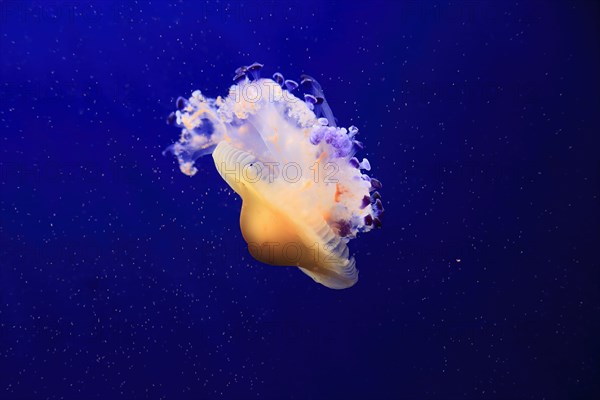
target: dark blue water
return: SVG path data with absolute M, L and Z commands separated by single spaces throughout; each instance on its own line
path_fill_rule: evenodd
M 4 1 L 0 3 L 0 399 L 8 399 L 589 399 L 600 394 L 600 209 L 599 129 L 600 125 L 600 8 L 596 2 L 385 2 L 363 3 L 303 1 L 213 2 L 41 2 Z M 297 270 L 262 265 L 249 257 L 238 227 L 240 200 L 219 177 L 210 158 L 199 161 L 199 174 L 191 179 L 180 173 L 175 159 L 161 153 L 179 134 L 164 123 L 177 97 L 198 89 L 211 96 L 225 95 L 236 67 L 262 61 L 268 74 L 278 71 L 295 80 L 304 72 L 318 78 L 341 125 L 358 125 L 375 175 L 384 183 L 385 226 L 350 243 L 361 273 L 357 286 L 339 292 L 317 285 Z

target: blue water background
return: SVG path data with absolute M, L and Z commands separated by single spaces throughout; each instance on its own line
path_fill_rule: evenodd
M 599 198 L 600 58 L 599 5 L 593 1 L 324 2 L 310 0 L 242 2 L 37 2 L 3 1 L 0 5 L 0 399 L 481 399 L 585 399 L 600 394 Z M 264 266 L 248 256 L 238 226 L 240 200 L 217 175 L 210 157 L 198 162 L 199 174 L 192 179 L 180 173 L 174 158 L 161 153 L 179 134 L 164 123 L 177 97 L 198 89 L 211 96 L 226 95 L 235 68 L 256 61 L 263 63 L 266 75 L 279 71 L 292 80 L 306 72 L 318 79 L 340 124 L 358 126 L 374 173 L 383 183 L 384 227 L 350 243 L 360 270 L 360 282 L 350 290 L 333 291 L 316 284 L 295 269 Z

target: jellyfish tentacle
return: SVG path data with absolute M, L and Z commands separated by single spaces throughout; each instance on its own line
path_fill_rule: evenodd
M 330 107 L 325 99 L 324 92 L 321 86 L 316 79 L 308 75 L 304 74 L 301 77 L 301 81 L 304 86 L 309 93 L 316 98 L 315 112 L 317 116 L 322 115 L 328 120 L 328 125 L 332 127 L 336 127 L 336 121 L 332 111 Z

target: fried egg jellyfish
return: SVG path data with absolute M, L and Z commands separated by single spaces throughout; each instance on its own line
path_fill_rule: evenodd
M 347 243 L 359 234 L 380 226 L 383 207 L 379 193 L 381 182 L 364 174 L 371 169 L 368 159 L 357 160 L 355 153 L 363 146 L 356 138 L 359 129 L 338 127 L 320 86 L 313 78 L 303 74 L 300 85 L 277 72 L 272 79 L 260 78 L 261 63 L 237 69 L 227 97 L 207 98 L 199 91 L 194 91 L 189 99 L 177 98 L 177 111 L 168 116 L 168 122 L 182 128 L 179 140 L 167 149 L 177 157 L 182 173 L 192 176 L 198 172 L 194 164 L 198 158 L 211 153 L 218 173 L 242 199 L 240 226 L 250 254 L 257 260 L 270 265 L 296 266 L 317 282 L 335 290 L 353 286 L 359 278 L 355 260 L 350 254 Z M 303 100 L 293 94 L 300 91 L 299 85 L 304 88 Z

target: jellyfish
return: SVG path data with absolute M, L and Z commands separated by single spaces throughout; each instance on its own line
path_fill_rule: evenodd
M 254 63 L 237 69 L 227 96 L 214 98 L 206 97 L 198 89 L 187 99 L 181 97 L 176 100 L 177 110 L 169 115 L 167 122 L 182 129 L 179 140 L 167 149 L 175 155 L 184 174 L 192 176 L 197 173 L 196 160 L 211 153 L 216 168 L 221 177 L 241 198 L 240 227 L 249 252 L 257 261 L 272 265 L 297 267 L 317 282 L 333 290 L 352 287 L 358 280 L 356 261 L 350 254 L 348 242 L 359 234 L 380 227 L 384 210 L 379 192 L 382 183 L 366 174 L 372 167 L 366 157 L 359 161 L 355 154 L 364 147 L 358 139 L 358 127 L 339 127 L 317 81 L 308 75 L 301 75 L 300 84 L 276 72 L 271 79 L 259 76 L 263 65 Z

